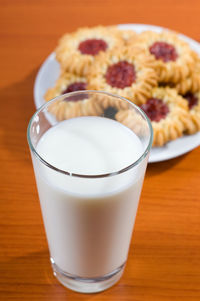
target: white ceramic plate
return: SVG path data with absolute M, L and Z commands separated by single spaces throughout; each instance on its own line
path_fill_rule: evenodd
M 200 132 L 193 135 L 185 136 L 168 143 L 162 147 L 153 148 L 150 153 L 149 162 L 158 162 L 174 158 L 186 153 L 190 151 L 200 145 Z M 60 68 L 58 63 L 55 58 L 55 53 L 52 53 L 45 61 L 42 65 L 38 73 L 35 81 L 34 90 L 34 97 L 36 108 L 38 108 L 45 103 L 43 96 L 48 88 L 53 86 L 55 82 L 59 75 Z M 156 26 L 139 24 L 121 24 L 118 28 L 124 29 L 133 30 L 139 33 L 146 30 L 150 30 L 158 32 L 162 31 L 164 28 Z M 184 40 L 189 43 L 190 47 L 195 51 L 200 54 L 200 44 L 186 36 L 179 34 L 180 38 Z

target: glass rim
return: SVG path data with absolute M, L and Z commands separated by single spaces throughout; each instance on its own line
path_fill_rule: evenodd
M 125 172 L 131 169 L 137 165 L 144 159 L 145 159 L 151 148 L 153 140 L 153 130 L 152 125 L 150 120 L 141 108 L 124 97 L 107 92 L 103 91 L 89 90 L 79 90 L 81 91 L 77 91 L 64 94 L 58 96 L 45 103 L 37 109 L 35 113 L 32 116 L 29 122 L 27 130 L 27 138 L 29 146 L 34 155 L 45 165 L 50 168 L 58 172 L 69 176 L 83 178 L 101 178 L 108 177 L 120 174 Z M 42 158 L 36 150 L 36 149 L 33 145 L 31 139 L 30 131 L 32 123 L 35 117 L 42 111 L 47 107 L 49 106 L 49 104 L 61 98 L 69 97 L 74 95 L 81 94 L 103 94 L 112 97 L 117 98 L 129 103 L 132 106 L 142 115 L 147 122 L 149 129 L 150 134 L 149 136 L 149 140 L 147 146 L 140 157 L 135 161 L 129 165 L 117 171 L 112 172 L 108 173 L 100 174 L 89 175 L 85 174 L 80 174 L 74 173 L 60 169 L 54 166 Z

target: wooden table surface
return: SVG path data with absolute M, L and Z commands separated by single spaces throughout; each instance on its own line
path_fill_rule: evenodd
M 1 98 L 0 121 L 0 158 L 1 162 L 0 183 L 1 190 L 0 209 L 0 300 L 88 300 L 92 301 L 103 300 L 165 301 L 166 300 L 195 301 L 200 300 L 200 147 L 178 158 L 161 163 L 150 164 L 148 167 L 141 198 L 126 269 L 124 274 L 118 284 L 106 291 L 99 294 L 85 295 L 72 292 L 59 284 L 52 274 L 47 246 L 38 199 L 30 156 L 26 138 L 26 130 L 28 122 L 35 109 L 33 99 L 33 86 L 36 74 L 41 64 L 47 56 L 54 48 L 59 37 L 65 32 L 70 32 L 81 26 L 92 26 L 100 24 L 106 25 L 124 23 L 142 23 L 160 25 L 179 31 L 195 39 L 200 41 L 200 2 L 196 0 L 145 0 L 141 1 L 131 0 L 61 0 L 17 0 L 0 0 L 0 92 Z

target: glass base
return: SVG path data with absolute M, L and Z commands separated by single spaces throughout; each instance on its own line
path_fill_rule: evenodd
M 95 293 L 100 292 L 107 289 L 112 286 L 119 280 L 123 273 L 125 265 L 125 263 L 118 268 L 116 269 L 112 272 L 101 277 L 95 278 L 84 278 L 75 276 L 71 274 L 69 274 L 63 271 L 57 266 L 52 258 L 50 258 L 55 277 L 59 280 L 60 284 L 61 283 L 66 287 L 74 291 L 82 293 Z

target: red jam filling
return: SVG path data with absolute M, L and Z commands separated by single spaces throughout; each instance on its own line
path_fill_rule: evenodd
M 86 86 L 87 86 L 85 82 L 76 82 L 71 84 L 61 93 L 63 94 L 77 91 L 86 90 Z M 82 100 L 86 98 L 86 95 L 85 94 L 83 95 L 80 94 L 78 95 L 71 96 L 66 98 L 66 101 L 77 101 Z
M 192 109 L 196 104 L 197 106 L 198 100 L 198 98 L 193 94 L 189 92 L 190 93 L 188 93 L 183 96 L 188 102 L 189 109 Z
M 154 55 L 156 59 L 160 59 L 165 62 L 171 61 L 175 61 L 178 57 L 178 55 L 174 46 L 169 44 L 165 42 L 156 42 L 149 48 L 150 52 L 150 53 Z
M 79 50 L 82 54 L 93 55 L 93 56 L 98 54 L 100 51 L 104 51 L 106 50 L 108 46 L 106 42 L 104 40 L 98 39 L 89 39 L 80 43 L 78 48 Z
M 121 61 L 121 62 L 114 64 L 108 67 L 105 77 L 106 79 L 106 81 L 110 86 L 122 89 L 130 86 L 135 82 L 136 78 L 136 74 L 134 66 L 126 61 Z
M 71 84 L 70 84 L 63 93 L 63 94 L 76 91 L 85 90 L 86 90 L 86 83 L 84 82 L 76 82 Z
M 160 120 L 165 118 L 169 111 L 169 109 L 165 103 L 160 99 L 154 98 L 149 98 L 146 103 L 140 106 L 143 111 L 145 112 L 150 119 L 152 121 L 159 122 Z

